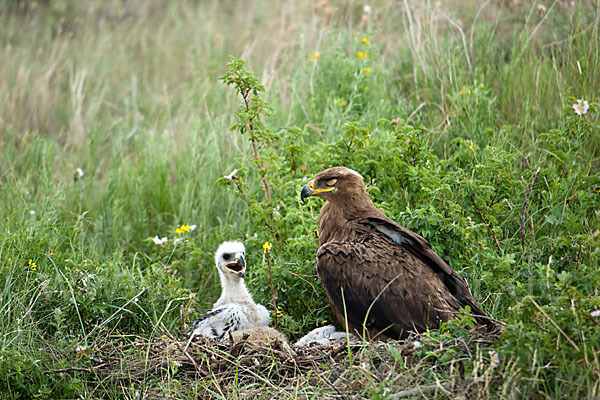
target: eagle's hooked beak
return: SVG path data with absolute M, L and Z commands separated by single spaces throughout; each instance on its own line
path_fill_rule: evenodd
M 335 190 L 335 187 L 332 186 L 328 188 L 324 189 L 319 188 L 315 189 L 314 184 L 314 180 L 312 180 L 302 188 L 301 195 L 301 199 L 303 202 L 305 198 L 308 197 L 322 193 L 326 193 Z
M 226 264 L 225 267 L 239 276 L 239 277 L 244 278 L 245 275 L 246 265 L 245 259 L 243 254 L 241 253 L 236 253 L 235 257 L 233 261 Z
M 313 195 L 314 185 L 314 180 L 312 180 L 302 188 L 301 193 L 301 199 L 304 203 L 306 198 L 311 196 Z

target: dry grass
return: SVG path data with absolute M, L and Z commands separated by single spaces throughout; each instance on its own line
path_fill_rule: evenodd
M 163 336 L 154 339 L 138 336 L 122 336 L 105 332 L 92 349 L 77 353 L 74 359 L 66 360 L 72 367 L 51 371 L 55 373 L 70 373 L 87 381 L 90 397 L 101 397 L 110 394 L 115 388 L 143 388 L 141 398 L 187 398 L 191 392 L 202 398 L 214 398 L 236 396 L 243 398 L 275 397 L 280 398 L 305 398 L 317 394 L 321 398 L 338 398 L 358 395 L 368 387 L 386 398 L 403 398 L 421 394 L 430 397 L 473 398 L 488 398 L 490 387 L 493 383 L 493 367 L 479 358 L 481 346 L 489 346 L 495 339 L 494 335 L 475 333 L 466 341 L 458 338 L 438 340 L 428 336 L 416 335 L 405 341 L 393 341 L 363 344 L 338 341 L 328 345 L 297 347 L 276 341 L 268 345 L 243 340 L 221 343 L 202 337 L 197 337 L 191 341 L 177 338 L 163 329 Z M 475 361 L 476 369 L 465 378 L 464 363 L 468 359 Z M 179 394 L 168 390 L 173 381 L 180 382 Z M 448 354 L 453 354 L 453 360 L 440 368 L 441 360 Z M 407 388 L 395 393 L 389 392 L 390 388 Z M 444 377 L 438 374 L 442 369 L 447 373 Z

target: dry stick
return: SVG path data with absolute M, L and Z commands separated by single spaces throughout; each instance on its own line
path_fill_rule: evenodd
M 540 170 L 539 166 L 532 178 L 529 188 L 521 175 L 521 178 L 526 189 L 526 195 L 523 206 L 521 218 L 521 237 L 522 247 L 526 254 L 529 263 L 529 256 L 525 244 L 525 239 L 526 235 L 525 224 L 527 208 L 528 203 L 536 177 Z
M 527 296 L 536 307 L 551 323 L 567 340 L 578 352 L 580 350 L 576 343 L 573 342 L 566 334 L 550 317 L 539 305 L 531 296 Z
M 106 365 L 107 365 L 107 363 L 103 363 L 93 367 L 70 367 L 59 369 L 54 369 L 48 371 L 50 372 L 55 373 L 74 372 L 72 371 L 80 372 L 84 372 L 91 373 L 100 368 Z
M 436 311 L 441 311 L 446 312 L 451 314 L 469 316 L 469 317 L 480 318 L 488 320 L 496 323 L 502 326 L 507 326 L 507 323 L 506 323 L 502 321 L 485 315 L 481 315 L 469 313 L 458 311 L 453 311 L 435 308 Z
M 107 319 L 100 324 L 95 327 L 85 336 L 84 341 L 88 338 L 97 330 L 109 322 L 119 313 L 132 302 L 136 300 L 139 297 L 145 292 L 149 289 L 147 288 L 143 288 L 140 292 L 128 301 L 122 306 L 118 309 Z
M 254 157 L 258 167 L 260 168 L 259 161 L 258 151 L 256 145 L 256 140 L 251 136 L 251 141 L 254 153 Z M 270 191 L 269 186 L 267 182 L 265 177 L 263 175 L 262 180 L 267 200 L 269 203 L 271 200 Z M 249 89 L 247 92 L 242 94 L 245 103 L 246 111 L 249 112 L 250 110 L 248 101 Z M 252 133 L 253 129 L 252 119 L 248 120 L 248 128 Z
M 428 385 L 424 386 L 418 386 L 414 388 L 406 390 L 390 395 L 388 399 L 398 399 L 411 397 L 416 395 L 430 393 L 442 388 L 447 390 L 451 389 L 453 385 L 449 382 L 444 382 L 446 383 Z
M 274 288 L 273 283 L 271 270 L 271 266 L 268 247 L 265 247 L 265 253 L 267 261 L 268 267 L 268 271 L 270 286 L 272 297 L 273 306 L 275 311 L 275 329 L 278 329 L 278 309 L 276 304 Z
M 242 364 L 237 364 L 232 355 L 219 351 L 215 351 L 208 347 L 204 347 L 198 346 L 199 347 L 206 352 L 211 354 L 216 357 L 220 358 L 227 362 L 252 375 L 275 389 L 280 389 L 269 380 L 261 376 L 255 372 L 251 369 L 246 367 Z
M 492 236 L 498 248 L 501 252 L 503 251 L 495 234 L 485 219 L 482 213 L 474 201 L 473 197 L 471 197 L 471 201 L 473 205 L 474 205 L 480 216 L 487 228 L 489 232 Z

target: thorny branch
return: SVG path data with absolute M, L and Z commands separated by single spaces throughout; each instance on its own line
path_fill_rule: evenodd
M 482 213 L 476 204 L 473 198 L 474 197 L 471 197 L 471 201 L 477 210 L 480 216 L 487 228 L 489 232 L 492 236 L 495 241 L 497 247 L 501 252 L 503 251 L 495 234 L 485 219 Z
M 265 246 L 265 254 L 267 262 L 269 279 L 273 305 L 275 312 L 275 329 L 278 329 L 278 321 L 279 315 L 278 311 L 279 311 L 277 307 L 272 277 L 271 266 L 269 252 L 269 248 Z
M 268 183 L 265 177 L 266 176 L 262 176 L 262 182 L 264 187 L 267 200 L 269 203 L 271 200 L 270 191 Z M 259 161 L 259 157 L 255 139 L 251 136 L 251 141 L 253 149 L 254 154 L 254 158 L 260 169 Z M 248 98 L 250 91 L 249 89 L 245 92 L 241 94 L 244 100 L 246 111 L 249 112 L 250 110 Z M 248 122 L 248 128 L 251 133 L 254 130 L 251 117 Z

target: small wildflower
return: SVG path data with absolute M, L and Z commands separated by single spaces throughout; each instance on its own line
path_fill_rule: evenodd
M 84 355 L 87 349 L 87 346 L 78 345 L 74 350 L 78 353 L 82 355 Z
M 359 59 L 363 59 L 361 58 L 366 57 L 366 53 L 365 53 L 361 51 L 357 53 L 357 56 Z
M 175 238 L 173 244 L 176 245 L 180 242 L 184 240 L 183 238 Z
M 320 56 L 320 53 L 318 52 L 314 52 L 311 57 L 311 62 L 315 63 L 315 62 L 319 60 Z
M 30 210 L 29 212 L 31 216 L 32 214 L 32 216 L 36 214 L 36 211 L 35 210 Z
M 74 181 L 78 181 L 84 174 L 82 169 L 81 168 L 77 168 L 74 173 L 73 177 Z
M 367 84 L 364 88 L 365 92 L 366 91 L 370 88 L 369 87 Z
M 600 315 L 600 310 L 596 310 L 594 311 L 593 311 L 589 314 L 593 317 L 599 317 Z
M 283 317 L 283 313 L 279 307 L 276 307 L 276 316 L 279 318 Z
M 371 72 L 371 68 L 369 67 L 365 67 L 364 69 L 365 73 L 369 73 Z
M 473 145 L 471 145 L 473 144 L 469 145 L 469 149 L 472 150 L 473 150 Z
M 365 37 L 362 39 L 362 43 L 366 44 L 368 46 L 370 45 L 370 41 Z
M 538 15 L 542 16 L 543 15 L 546 13 L 546 7 L 544 5 L 540 4 L 539 3 L 536 7 L 536 12 L 537 10 Z
M 337 104 L 338 103 L 338 99 L 336 98 L 337 99 L 333 99 L 333 104 Z
M 400 118 L 398 117 L 394 119 L 393 118 L 390 122 L 393 124 L 396 124 L 400 122 Z
M 229 175 L 225 175 L 223 178 L 228 180 L 232 180 L 236 178 L 238 170 L 236 169 L 234 169 Z
M 420 341 L 414 341 L 413 343 L 413 347 L 414 349 L 418 349 L 422 347 L 422 345 Z
M 363 11 L 365 14 L 369 14 L 373 11 L 372 10 L 371 6 L 367 4 L 363 6 Z
M 9 257 L 8 260 L 9 263 L 12 262 L 12 258 Z
M 470 89 L 467 91 L 468 95 L 471 95 L 471 90 Z
M 161 245 L 167 242 L 168 240 L 168 238 L 166 237 L 160 238 L 157 236 L 156 236 L 151 240 L 157 245 Z
M 492 368 L 496 368 L 499 365 L 500 361 L 498 353 L 496 351 L 490 350 L 488 353 L 490 357 L 490 365 Z
M 181 234 L 187 232 L 191 230 L 193 230 L 191 226 L 189 225 L 182 224 L 178 229 L 177 227 L 175 231 L 177 234 Z M 194 226 L 194 229 L 196 228 L 195 224 Z
M 37 269 L 37 267 L 36 263 L 31 263 L 30 268 L 32 271 L 36 271 Z
M 587 100 L 582 101 L 581 99 L 580 99 L 576 101 L 578 102 L 572 105 L 572 106 L 576 114 L 581 116 L 582 115 L 586 114 L 589 108 L 589 105 Z
M 263 245 L 263 249 L 264 253 L 266 253 L 271 249 L 272 245 L 273 244 L 267 241 Z

